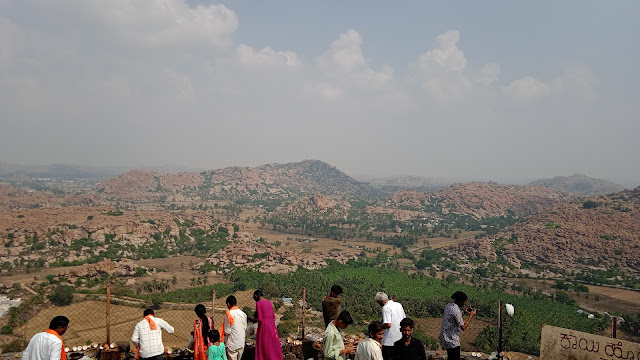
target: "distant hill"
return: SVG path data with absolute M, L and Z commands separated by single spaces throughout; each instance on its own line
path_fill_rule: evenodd
M 584 175 L 575 174 L 570 176 L 558 176 L 551 179 L 539 179 L 530 183 L 529 185 L 549 187 L 558 190 L 589 196 L 594 195 L 609 194 L 622 191 L 626 188 L 620 185 L 608 180 L 592 178 Z
M 357 181 L 335 167 L 318 160 L 307 160 L 299 162 L 282 164 L 269 164 L 256 167 L 232 167 L 195 173 L 159 174 L 151 171 L 139 170 L 131 171 L 99 184 L 96 188 L 97 192 L 109 198 L 137 201 L 174 201 L 220 199 L 245 199 L 252 200 L 287 199 L 317 193 L 321 193 L 330 196 L 363 197 L 376 196 L 376 191 L 371 186 Z
M 633 190 L 626 190 L 614 194 L 594 196 L 567 203 L 560 203 L 553 207 L 532 215 L 500 233 L 496 237 L 509 240 L 480 239 L 450 247 L 447 251 L 467 259 L 484 258 L 497 253 L 505 258 L 509 263 L 518 267 L 525 264 L 546 267 L 554 272 L 569 272 L 576 269 L 609 269 L 615 267 L 640 275 L 640 261 L 637 256 L 640 252 L 640 186 Z
M 367 183 L 373 187 L 382 191 L 388 194 L 402 190 L 414 190 L 422 192 L 433 192 L 450 185 L 454 183 L 452 180 L 444 178 L 436 177 L 406 176 L 393 176 L 395 177 L 372 178 L 363 178 L 359 180 Z

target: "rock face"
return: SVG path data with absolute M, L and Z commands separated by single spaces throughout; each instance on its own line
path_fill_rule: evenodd
M 498 234 L 497 238 L 509 239 L 506 244 L 502 241 L 502 254 L 507 261 L 518 267 L 522 262 L 548 266 L 553 271 L 561 273 L 577 269 L 618 267 L 630 273 L 640 274 L 640 202 L 640 186 L 633 191 L 629 190 L 607 196 L 592 197 L 569 203 L 559 204 L 552 208 L 534 215 Z M 494 239 L 480 239 L 449 247 L 445 251 L 464 258 L 488 258 L 492 252 L 498 250 Z
M 285 212 L 291 215 L 307 215 L 317 213 L 328 214 L 333 215 L 346 216 L 351 208 L 351 204 L 346 201 L 336 201 L 320 193 L 316 193 L 308 196 L 304 196 L 296 200 L 286 208 Z
M 368 213 L 393 213 L 395 220 L 407 220 L 413 218 L 431 217 L 453 213 L 471 216 L 477 219 L 489 217 L 513 215 L 520 217 L 526 216 L 551 207 L 570 198 L 569 196 L 552 189 L 542 187 L 492 184 L 494 183 L 473 182 L 462 184 L 455 184 L 434 193 L 429 194 L 411 190 L 398 191 L 388 198 L 382 206 L 366 208 Z
M 371 196 L 376 193 L 370 186 L 355 180 L 331 165 L 315 160 L 308 160 L 300 162 L 285 164 L 270 164 L 257 167 L 232 167 L 216 170 L 206 171 L 199 174 L 190 173 L 164 174 L 138 170 L 131 171 L 102 183 L 96 187 L 96 193 L 108 198 L 142 202 L 156 201 L 163 198 L 168 201 L 200 200 L 211 197 L 228 199 L 247 198 L 254 199 L 285 198 L 295 198 L 301 195 L 319 192 L 331 196 Z
M 539 179 L 534 181 L 529 185 L 538 186 L 542 186 L 552 188 L 561 191 L 569 192 L 587 196 L 596 195 L 609 194 L 619 192 L 626 189 L 622 186 L 611 181 L 607 180 L 593 178 L 578 174 L 575 174 L 567 177 L 559 176 L 549 179 Z

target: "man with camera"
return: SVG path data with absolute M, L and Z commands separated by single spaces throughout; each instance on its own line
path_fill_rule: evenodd
M 465 304 L 468 298 L 464 292 L 460 291 L 456 291 L 450 298 L 454 301 L 446 305 L 444 312 L 439 341 L 443 349 L 447 349 L 447 360 L 460 360 L 460 331 L 466 330 L 471 320 L 476 314 L 476 309 L 469 306 L 465 307 L 465 311 L 470 313 L 469 319 L 465 322 L 462 317 L 461 309 Z

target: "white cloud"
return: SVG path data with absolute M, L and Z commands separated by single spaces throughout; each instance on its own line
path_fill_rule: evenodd
M 457 44 L 460 38 L 460 33 L 456 30 L 450 30 L 438 36 L 435 41 L 432 49 L 428 51 L 419 58 L 418 65 L 419 71 L 418 75 L 421 80 L 421 86 L 427 91 L 429 95 L 440 101 L 446 101 L 460 96 L 472 86 L 472 83 L 465 72 L 467 65 L 467 61 L 463 51 L 458 48 Z
M 515 80 L 510 83 L 503 88 L 503 93 L 508 96 L 510 96 L 519 101 L 529 101 L 544 96 L 549 95 L 551 91 L 551 87 L 538 80 L 531 76 L 525 76 L 525 77 Z
M 236 50 L 236 56 L 241 64 L 252 66 L 267 67 L 284 67 L 297 68 L 301 66 L 302 64 L 296 53 L 289 51 L 277 51 L 270 47 L 266 47 L 258 51 L 253 50 L 250 46 L 244 45 L 239 45 Z

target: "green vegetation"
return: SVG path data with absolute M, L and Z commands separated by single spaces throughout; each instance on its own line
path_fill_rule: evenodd
M 51 294 L 50 293 L 49 299 L 51 303 L 57 306 L 64 306 L 69 305 L 73 302 L 73 298 L 74 288 L 71 286 L 61 284 L 56 286 Z

